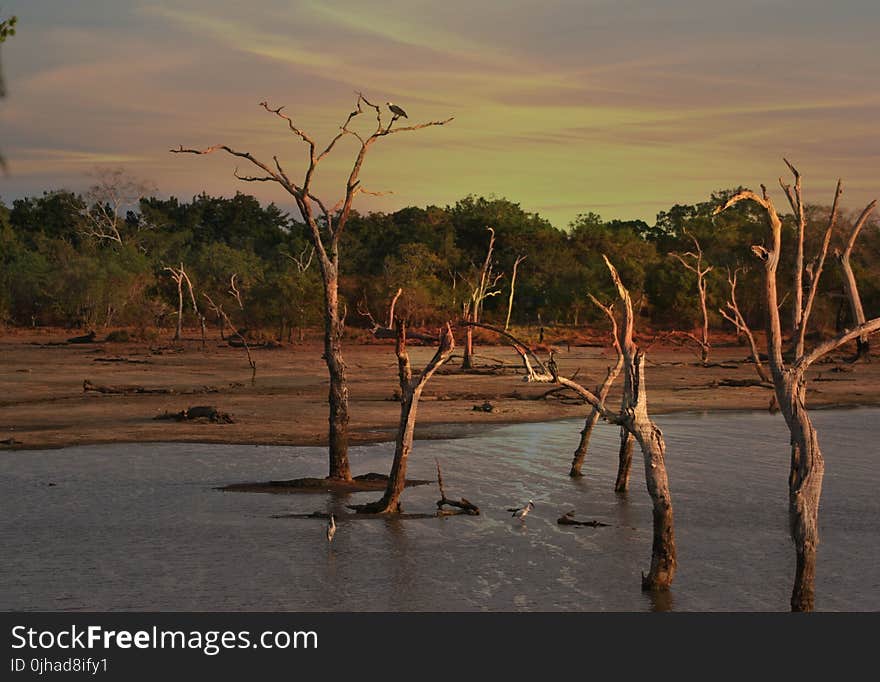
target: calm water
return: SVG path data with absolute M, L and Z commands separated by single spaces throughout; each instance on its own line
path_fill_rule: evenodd
M 331 547 L 326 544 L 323 521 L 281 518 L 272 515 L 331 509 L 377 497 L 375 493 L 336 498 L 319 495 L 273 495 L 217 492 L 212 487 L 234 482 L 323 474 L 327 464 L 320 448 L 178 444 L 111 445 L 0 454 L 0 547 L 0 610 L 648 610 L 662 605 L 678 610 L 786 610 L 794 559 L 786 528 L 788 440 L 781 417 L 755 413 L 670 415 L 657 419 L 666 434 L 680 567 L 669 603 L 658 605 L 640 591 L 639 576 L 650 559 L 651 519 L 640 456 L 636 460 L 628 498 L 611 492 L 616 468 L 617 431 L 602 424 L 594 434 L 586 480 L 573 482 L 566 476 L 580 421 L 500 427 L 462 440 L 417 442 L 410 467 L 412 477 L 434 478 L 434 457 L 441 458 L 449 496 L 465 496 L 483 508 L 483 516 L 416 520 L 359 520 L 342 523 Z M 817 585 L 817 608 L 829 610 L 880 610 L 880 469 L 878 465 L 879 409 L 813 412 L 827 459 Z M 352 461 L 356 473 L 389 470 L 391 445 L 353 448 Z M 432 511 L 438 494 L 434 485 L 407 490 L 403 498 L 407 512 Z M 579 517 L 613 524 L 606 528 L 560 527 L 555 519 L 574 508 Z M 524 524 L 511 519 L 504 509 L 533 498 L 538 506 Z

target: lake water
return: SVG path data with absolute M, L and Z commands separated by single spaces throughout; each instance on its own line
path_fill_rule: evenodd
M 325 541 L 325 521 L 272 517 L 330 509 L 344 514 L 344 505 L 376 498 L 377 492 L 346 496 L 225 493 L 213 489 L 228 483 L 325 474 L 327 461 L 321 448 L 185 444 L 123 444 L 0 453 L 0 547 L 0 610 L 290 611 L 513 610 L 787 610 L 795 555 L 787 533 L 788 436 L 779 414 L 729 413 L 663 415 L 657 420 L 666 435 L 668 466 L 675 513 L 679 568 L 671 595 L 657 602 L 640 591 L 640 575 L 650 561 L 651 517 L 640 452 L 636 449 L 630 494 L 621 497 L 612 492 L 617 456 L 617 430 L 601 424 L 594 434 L 584 480 L 567 478 L 570 457 L 577 441 L 581 420 L 489 428 L 472 438 L 416 442 L 408 473 L 413 477 L 434 479 L 434 457 L 440 458 L 449 497 L 465 496 L 483 509 L 481 517 L 342 521 L 332 546 Z M 817 569 L 817 608 L 827 610 L 880 610 L 880 409 L 813 411 L 827 461 L 820 517 L 822 538 Z M 354 473 L 389 470 L 391 444 L 352 448 Z M 439 492 L 433 484 L 406 490 L 403 499 L 406 512 L 432 512 Z M 579 519 L 595 519 L 612 525 L 602 528 L 557 526 L 557 517 L 574 508 Z M 523 524 L 504 510 L 531 499 L 538 505 Z

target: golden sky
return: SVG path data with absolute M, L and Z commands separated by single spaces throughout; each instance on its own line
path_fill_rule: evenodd
M 640 218 L 652 222 L 658 210 L 703 200 L 715 189 L 776 182 L 784 155 L 800 166 L 809 202 L 830 202 L 837 176 L 845 178 L 845 204 L 855 209 L 880 193 L 880 51 L 875 47 L 880 5 L 876 0 L 726 0 L 556 0 L 532 1 L 312 0 L 6 0 L 2 11 L 19 16 L 19 33 L 2 49 L 9 96 L 0 106 L 2 145 L 13 175 L 0 179 L 0 196 L 5 200 L 54 188 L 84 189 L 95 166 L 118 165 L 158 185 L 161 194 L 189 197 L 201 191 L 229 195 L 239 190 L 292 207 L 280 186 L 237 182 L 232 157 L 169 155 L 169 147 L 225 144 L 270 159 L 276 153 L 289 171 L 303 166 L 305 146 L 257 104 L 263 99 L 280 106 L 316 138 L 329 140 L 352 107 L 359 89 L 376 101 L 400 103 L 415 122 L 456 116 L 448 126 L 382 139 L 370 153 L 361 176 L 366 187 L 394 194 L 357 199 L 359 210 L 389 210 L 408 205 L 446 205 L 469 193 L 507 197 L 563 226 L 581 212 L 594 211 L 608 218 Z M 317 187 L 330 204 L 337 201 L 356 147 L 349 140 L 322 169 Z

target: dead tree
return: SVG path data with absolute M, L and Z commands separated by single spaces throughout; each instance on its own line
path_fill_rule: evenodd
M 122 168 L 111 168 L 101 167 L 94 170 L 95 182 L 86 192 L 84 198 L 87 205 L 79 212 L 83 218 L 83 232 L 85 236 L 104 242 L 114 242 L 120 245 L 124 244 L 126 237 L 123 232 L 126 220 L 122 212 L 126 207 L 136 206 L 141 199 L 157 190 L 154 184 L 141 180 L 129 174 Z
M 764 209 L 770 227 L 766 245 L 754 245 L 751 250 L 763 262 L 765 273 L 764 295 L 767 312 L 767 352 L 776 398 L 790 433 L 791 452 L 789 482 L 789 506 L 790 528 L 796 551 L 796 567 L 790 607 L 794 611 L 809 611 L 814 608 L 815 596 L 814 583 L 818 542 L 818 512 L 824 474 L 824 462 L 817 435 L 806 406 L 806 373 L 813 363 L 849 342 L 880 330 L 880 317 L 870 320 L 821 343 L 810 351 L 804 350 L 804 339 L 831 237 L 836 221 L 842 185 L 839 180 L 824 236 L 817 255 L 808 269 L 809 287 L 804 298 L 801 289 L 802 281 L 804 226 L 800 174 L 786 159 L 795 180 L 794 189 L 779 180 L 798 218 L 797 248 L 794 277 L 795 313 L 792 318 L 793 358 L 789 363 L 783 357 L 783 334 L 779 310 L 777 273 L 782 251 L 782 221 L 764 185 L 761 196 L 749 190 L 737 193 L 715 212 L 720 212 L 742 201 L 753 201 Z
M 256 363 L 251 354 L 249 345 L 246 339 L 240 332 L 223 309 L 221 305 L 215 303 L 208 294 L 203 292 L 203 295 L 206 299 L 212 311 L 229 326 L 232 331 L 233 335 L 239 339 L 246 352 L 248 363 L 252 371 L 252 375 L 251 379 L 252 385 L 255 384 L 256 367 Z
M 481 317 L 484 301 L 488 298 L 500 294 L 501 290 L 495 288 L 504 274 L 494 274 L 493 254 L 495 239 L 495 232 L 493 228 L 489 227 L 490 238 L 485 259 L 474 281 L 469 283 L 471 290 L 470 297 L 463 302 L 463 319 L 469 322 L 478 323 Z M 467 326 L 466 331 L 466 338 L 463 357 L 462 368 L 468 370 L 473 369 L 473 326 Z
M 866 320 L 856 279 L 851 266 L 850 259 L 853 248 L 861 230 L 867 221 L 876 206 L 876 199 L 868 204 L 859 217 L 849 237 L 843 250 L 836 249 L 835 254 L 842 271 L 844 286 L 849 303 L 853 324 L 858 325 L 864 324 Z M 867 335 L 863 335 L 856 339 L 857 351 L 852 361 L 862 360 L 870 363 L 870 347 Z
M 694 273 L 697 277 L 697 284 L 702 316 L 701 336 L 698 337 L 691 333 L 684 334 L 699 345 L 701 362 L 705 365 L 708 361 L 710 347 L 709 338 L 709 323 L 707 307 L 707 275 L 713 270 L 712 266 L 704 265 L 702 248 L 696 237 L 685 230 L 684 233 L 690 237 L 695 246 L 695 250 L 679 254 L 674 252 L 670 254 L 675 258 L 688 270 Z
M 718 309 L 722 317 L 734 325 L 738 333 L 743 335 L 748 340 L 751 355 L 758 375 L 762 382 L 773 383 L 762 362 L 753 333 L 741 312 L 737 299 L 736 292 L 739 274 L 744 268 L 737 268 L 731 271 L 728 267 L 727 274 L 727 279 L 730 290 L 729 297 L 724 308 Z
M 173 280 L 177 285 L 178 293 L 178 312 L 177 325 L 174 340 L 180 340 L 182 335 L 183 303 L 184 296 L 183 291 L 183 285 L 186 284 L 193 310 L 200 324 L 201 332 L 202 349 L 205 350 L 206 346 L 206 321 L 198 306 L 192 283 L 185 270 L 182 262 L 178 268 L 172 267 L 165 267 L 164 270 L 170 272 Z
M 508 300 L 508 306 L 504 329 L 507 330 L 509 329 L 513 305 L 515 290 L 517 271 L 519 264 L 525 260 L 528 256 L 522 255 L 515 260 L 512 270 L 509 299 Z
M 400 498 L 405 486 L 408 457 L 412 449 L 418 404 L 424 387 L 439 367 L 443 365 L 452 354 L 455 344 L 451 328 L 448 323 L 440 335 L 438 349 L 433 357 L 417 377 L 414 377 L 406 347 L 406 323 L 398 319 L 396 323 L 396 344 L 395 349 L 398 361 L 401 410 L 394 457 L 388 483 L 383 497 L 379 500 L 356 508 L 359 513 L 397 513 L 401 511 Z
M 593 296 L 589 295 L 592 302 L 604 312 L 611 322 L 611 334 L 612 342 L 617 358 L 615 364 L 608 368 L 604 381 L 593 390 L 600 401 L 604 404 L 611 387 L 618 376 L 623 366 L 623 354 L 618 341 L 618 330 L 617 323 L 613 310 L 613 305 L 606 306 Z M 575 478 L 583 476 L 582 467 L 585 460 L 593 430 L 600 417 L 600 410 L 594 406 L 586 419 L 584 427 L 581 432 L 581 436 L 572 461 L 569 476 Z
M 393 127 L 400 117 L 394 115 L 386 122 L 382 109 L 358 93 L 355 109 L 349 113 L 339 131 L 321 151 L 312 137 L 294 123 L 293 119 L 283 112 L 284 107 L 271 108 L 266 101 L 259 103 L 266 111 L 284 121 L 290 132 L 308 146 L 308 164 L 301 181 L 297 182 L 286 172 L 277 156 L 273 156 L 271 165 L 250 154 L 221 144 L 202 149 L 183 148 L 172 149 L 172 153 L 210 154 L 218 150 L 245 160 L 257 168 L 261 174 L 254 176 L 240 175 L 236 169 L 235 176 L 245 182 L 275 182 L 291 195 L 296 203 L 315 250 L 321 272 L 324 295 L 324 359 L 329 373 L 329 479 L 352 480 L 348 454 L 349 389 L 342 349 L 342 339 L 344 331 L 344 306 L 340 306 L 338 287 L 340 272 L 340 240 L 351 214 L 354 199 L 360 194 L 381 194 L 364 189 L 359 178 L 366 155 L 376 142 L 393 134 L 447 124 L 452 118 L 407 126 Z M 358 149 L 346 182 L 343 198 L 331 207 L 314 194 L 312 184 L 318 166 L 334 149 L 339 141 L 349 136 L 357 141 Z M 349 127 L 365 108 L 375 111 L 376 127 L 367 135 Z
M 611 423 L 621 426 L 638 442 L 643 453 L 647 488 L 652 501 L 653 533 L 651 566 L 648 573 L 642 575 L 642 589 L 648 591 L 661 591 L 669 589 L 673 581 L 677 564 L 674 534 L 674 515 L 665 464 L 665 441 L 661 431 L 651 419 L 648 411 L 645 378 L 645 355 L 633 340 L 635 318 L 631 298 L 617 271 L 607 258 L 603 256 L 623 305 L 622 323 L 618 329 L 617 340 L 623 353 L 624 392 L 621 409 L 618 413 L 608 409 L 600 398 L 578 383 L 555 372 L 550 373 L 528 346 L 503 330 L 480 323 L 474 325 L 496 332 L 510 341 L 522 360 L 526 371 L 526 380 L 549 383 L 554 382 L 569 388 L 599 410 L 601 417 Z

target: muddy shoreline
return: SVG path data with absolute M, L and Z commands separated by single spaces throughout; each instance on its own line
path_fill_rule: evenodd
M 214 337 L 203 351 L 194 331 L 182 342 L 59 345 L 68 335 L 62 330 L 13 330 L 0 334 L 0 441 L 14 440 L 0 450 L 25 450 L 112 443 L 189 442 L 255 445 L 326 446 L 326 374 L 319 343 L 253 350 L 258 368 L 253 385 L 243 352 Z M 427 388 L 420 408 L 416 439 L 424 440 L 458 438 L 485 431 L 487 427 L 584 417 L 590 407 L 554 398 L 541 399 L 550 386 L 523 383 L 516 356 L 507 346 L 482 346 L 482 374 L 461 374 L 454 359 L 445 374 L 435 376 Z M 717 381 L 755 378 L 754 367 L 746 361 L 747 350 L 730 340 L 713 348 L 711 367 L 700 367 L 691 351 L 677 347 L 656 347 L 651 349 L 647 374 L 652 414 L 686 412 L 766 410 L 771 393 L 760 387 L 716 387 Z M 400 411 L 393 395 L 396 387 L 396 360 L 391 345 L 349 343 L 345 351 L 351 387 L 351 444 L 384 443 L 394 438 Z M 880 405 L 880 362 L 849 365 L 844 352 L 829 363 L 816 365 L 810 376 L 809 401 L 812 409 Z M 555 345 L 560 371 L 577 376 L 588 387 L 598 382 L 613 359 L 608 349 L 592 344 L 583 346 Z M 234 424 L 156 421 L 157 416 L 199 405 L 212 405 L 235 416 Z M 83 392 L 84 380 L 103 385 L 141 386 L 170 392 L 118 395 Z M 429 347 L 412 347 L 413 365 L 420 366 L 434 353 Z M 500 361 L 506 365 L 501 371 L 491 369 Z M 613 390 L 609 401 L 613 404 L 618 394 Z M 488 401 L 492 411 L 481 409 Z

